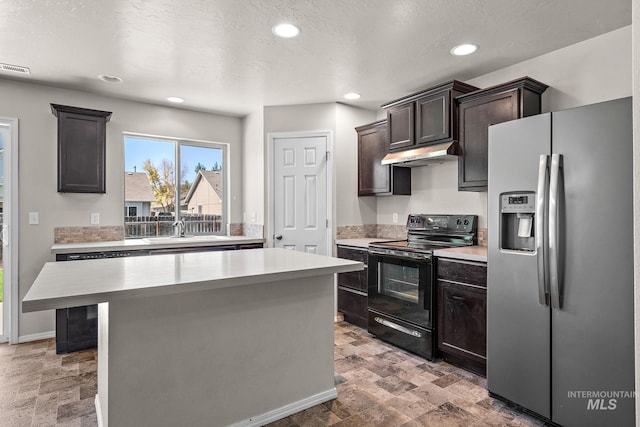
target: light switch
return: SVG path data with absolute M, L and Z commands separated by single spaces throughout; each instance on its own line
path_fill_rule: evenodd
M 39 212 L 29 212 L 29 224 L 32 225 L 38 225 L 39 223 Z
M 90 221 L 92 225 L 98 225 L 100 222 L 100 214 L 98 213 L 91 213 L 91 221 Z
M 393 213 L 392 218 L 393 223 L 398 223 L 398 213 Z

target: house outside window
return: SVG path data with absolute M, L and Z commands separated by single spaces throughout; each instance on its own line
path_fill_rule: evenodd
M 177 220 L 185 220 L 185 234 L 192 235 L 224 234 L 226 221 L 227 192 L 224 168 L 227 146 L 223 144 L 124 134 L 125 168 L 124 176 L 125 186 L 125 238 L 135 238 L 174 235 L 173 223 Z

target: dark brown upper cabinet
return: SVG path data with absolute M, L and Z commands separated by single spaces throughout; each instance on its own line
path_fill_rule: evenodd
M 106 136 L 106 123 L 111 117 L 111 112 L 74 107 L 55 104 L 51 104 L 51 110 L 58 120 L 58 192 L 83 193 L 105 193 L 105 158 Z
M 416 146 L 457 140 L 458 136 L 457 105 L 454 101 L 454 97 L 477 90 L 478 88 L 459 81 L 455 80 L 422 91 L 388 103 L 382 106 L 387 112 L 389 151 L 400 151 L 412 148 Z
M 462 191 L 486 191 L 488 182 L 488 126 L 541 113 L 541 96 L 548 86 L 527 76 L 506 83 L 459 96 L 455 100 L 459 107 L 459 128 L 460 134 L 459 141 L 461 153 L 458 160 L 458 189 Z
M 400 105 L 396 105 L 387 109 L 387 120 L 388 150 L 393 151 L 404 149 L 415 145 L 414 130 L 415 101 L 404 103 Z
M 397 167 L 390 165 L 382 165 L 381 162 L 387 153 L 388 146 L 387 139 L 387 120 L 382 120 L 355 128 L 358 134 L 358 196 L 406 195 L 411 195 L 411 172 L 410 168 Z

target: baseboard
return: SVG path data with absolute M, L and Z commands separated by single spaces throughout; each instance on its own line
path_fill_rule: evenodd
M 100 402 L 98 394 L 96 394 L 95 399 L 95 406 L 97 419 L 97 423 L 98 427 L 103 427 L 102 420 L 102 412 L 100 404 Z
M 41 333 L 19 336 L 18 339 L 18 343 L 23 343 L 35 341 L 52 338 L 55 338 L 56 334 L 55 330 L 52 331 L 50 331 Z
M 337 391 L 335 387 L 328 390 L 298 401 L 257 416 L 232 424 L 227 427 L 258 427 L 278 420 L 311 407 L 336 398 L 337 396 Z

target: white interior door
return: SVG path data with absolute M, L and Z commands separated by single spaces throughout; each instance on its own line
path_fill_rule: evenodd
M 284 136 L 276 136 L 272 138 L 273 154 L 273 246 L 323 255 L 328 255 L 329 227 L 328 215 L 330 203 L 328 201 L 328 134 L 291 134 Z

